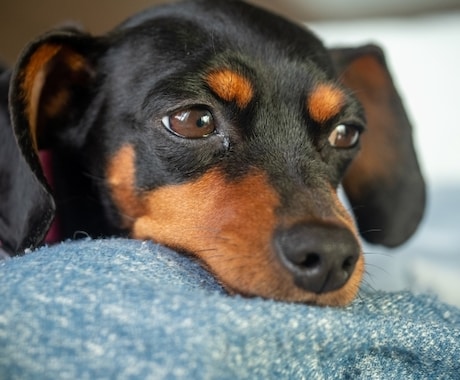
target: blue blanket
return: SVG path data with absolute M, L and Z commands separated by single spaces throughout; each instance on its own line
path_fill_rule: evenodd
M 460 379 L 460 310 L 427 296 L 415 296 L 408 293 L 362 292 L 359 298 L 347 308 L 326 308 L 228 296 L 207 272 L 192 260 L 153 243 L 116 239 L 68 242 L 36 251 L 19 258 L 0 261 L 0 379 L 314 379 Z

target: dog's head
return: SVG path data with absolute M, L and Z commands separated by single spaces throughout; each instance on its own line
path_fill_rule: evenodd
M 308 30 L 241 2 L 208 0 L 161 7 L 135 16 L 107 35 L 96 38 L 76 29 L 55 30 L 34 42 L 25 50 L 14 72 L 10 94 L 11 115 L 22 152 L 42 183 L 37 157 L 39 149 L 47 148 L 77 156 L 89 178 L 93 178 L 107 213 L 107 219 L 136 238 L 150 239 L 198 257 L 229 291 L 284 300 L 333 305 L 345 305 L 356 295 L 363 272 L 363 258 L 357 232 L 370 242 L 392 246 L 402 243 L 414 232 L 424 209 L 424 187 L 412 144 L 411 127 L 387 69 L 382 52 L 375 46 L 329 50 Z M 342 183 L 352 206 L 358 226 L 337 197 L 337 187 Z

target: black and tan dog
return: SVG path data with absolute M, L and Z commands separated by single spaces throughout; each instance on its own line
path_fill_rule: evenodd
M 134 16 L 106 36 L 96 37 L 71 27 L 53 31 L 28 45 L 12 73 L 4 73 L 1 82 L 1 169 L 0 238 L 4 248 L 14 254 L 41 243 L 56 212 L 62 238 L 72 237 L 75 231 L 84 231 L 92 236 L 125 235 L 140 239 L 150 239 L 198 258 L 230 292 L 290 301 L 341 306 L 351 301 L 357 293 L 363 270 L 363 257 L 357 231 L 370 242 L 392 246 L 402 243 L 413 233 L 423 214 L 425 196 L 424 185 L 412 144 L 411 127 L 378 47 L 327 50 L 311 32 L 279 17 L 239 1 L 217 0 L 196 0 L 152 9 Z M 53 192 L 48 185 L 37 157 L 42 150 L 52 151 Z M 358 227 L 337 197 L 337 187 L 342 183 L 352 206 Z M 7 122 L 6 97 L 8 80 L 11 127 Z M 16 147 L 12 130 L 19 143 Z

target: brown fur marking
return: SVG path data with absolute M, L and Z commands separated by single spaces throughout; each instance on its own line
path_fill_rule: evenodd
M 48 62 L 58 53 L 61 48 L 59 45 L 53 44 L 46 44 L 37 49 L 31 57 L 23 73 L 23 80 L 21 86 L 23 93 L 25 104 L 25 113 L 29 121 L 29 126 L 33 144 L 35 150 L 38 152 L 37 133 L 37 126 L 38 110 L 41 92 L 45 81 L 45 73 L 44 71 Z
M 245 108 L 249 103 L 252 100 L 254 92 L 253 87 L 249 80 L 241 75 L 229 69 L 221 69 L 223 70 L 213 71 L 207 77 L 207 82 L 213 92 L 222 99 L 229 102 L 235 101 L 239 108 Z
M 307 100 L 307 108 L 310 115 L 316 123 L 323 123 L 329 120 L 338 114 L 344 104 L 345 97 L 343 92 L 338 88 L 330 84 L 319 84 L 309 96 Z
M 31 56 L 23 72 L 21 87 L 25 104 L 25 113 L 28 119 L 34 149 L 38 151 L 38 144 L 40 128 L 40 120 L 46 120 L 55 116 L 61 112 L 67 104 L 70 98 L 70 93 L 67 87 L 71 81 L 79 78 L 79 74 L 88 70 L 84 57 L 70 49 L 60 45 L 49 43 L 39 47 Z M 56 93 L 46 93 L 46 97 L 43 96 L 45 87 L 47 83 L 48 76 L 49 64 L 52 60 L 60 60 L 60 63 L 66 67 L 69 75 L 65 78 L 50 78 L 56 87 L 51 89 Z
M 277 213 L 279 206 L 279 197 L 262 171 L 254 169 L 244 177 L 236 181 L 227 180 L 218 169 L 211 170 L 196 180 L 183 184 L 166 186 L 147 192 L 141 192 L 135 189 L 135 153 L 132 146 L 128 145 L 121 148 L 111 161 L 107 173 L 108 184 L 111 190 L 113 199 L 124 218 L 125 226 L 130 228 L 134 238 L 143 239 L 150 239 L 170 247 L 188 252 L 198 257 L 204 264 L 220 281 L 228 291 L 252 296 L 254 295 L 294 302 L 310 302 L 321 305 L 344 305 L 350 302 L 358 291 L 363 269 L 362 254 L 351 278 L 344 287 L 335 291 L 320 295 L 310 293 L 296 286 L 290 273 L 281 265 L 272 248 L 273 233 L 280 222 Z M 344 223 L 355 231 L 353 222 L 335 195 L 336 203 L 332 206 L 339 223 Z
M 112 198 L 118 208 L 122 218 L 122 227 L 127 228 L 131 227 L 135 218 L 139 216 L 139 208 L 141 204 L 136 190 L 135 183 L 136 172 L 135 167 L 135 152 L 133 147 L 129 144 L 122 147 L 114 156 L 109 163 L 106 175 L 108 186 L 111 192 Z

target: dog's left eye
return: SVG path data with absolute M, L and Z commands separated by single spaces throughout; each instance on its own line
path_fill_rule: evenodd
M 193 108 L 179 111 L 173 114 L 162 118 L 162 123 L 166 129 L 180 137 L 192 139 L 202 138 L 206 137 L 215 131 L 215 125 L 213 117 L 210 111 L 201 107 Z
M 328 140 L 331 146 L 337 148 L 350 148 L 356 145 L 358 141 L 361 132 L 359 128 L 351 125 L 339 124 L 335 128 L 329 136 Z

